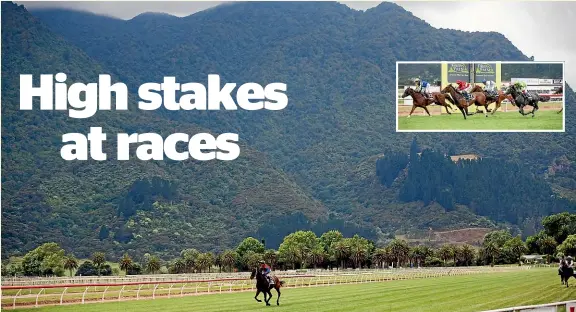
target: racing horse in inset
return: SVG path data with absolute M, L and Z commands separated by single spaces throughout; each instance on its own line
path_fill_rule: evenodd
M 512 103 L 519 107 L 519 112 L 523 115 L 527 115 L 532 114 L 532 118 L 535 116 L 535 112 L 539 109 L 538 104 L 539 101 L 545 102 L 549 100 L 549 98 L 545 98 L 533 92 L 531 94 L 531 99 L 528 99 L 527 95 L 516 89 L 515 85 L 511 85 L 504 94 L 511 94 L 514 100 Z M 528 105 L 533 107 L 532 112 L 526 113 L 524 111 L 524 107 Z
M 402 98 L 409 96 L 411 96 L 413 100 L 413 103 L 411 111 L 408 117 L 409 118 L 413 113 L 416 108 L 419 107 L 423 108 L 429 116 L 431 116 L 427 108 L 428 105 L 433 104 L 440 105 L 445 107 L 447 113 L 451 114 L 450 110 L 453 110 L 446 102 L 447 101 L 454 104 L 451 98 L 447 97 L 446 95 L 439 92 L 435 92 L 431 93 L 432 98 L 427 98 L 421 93 L 409 87 L 403 92 Z
M 488 106 L 488 105 L 492 103 L 495 103 L 495 108 L 491 112 L 491 114 L 493 114 L 501 107 L 501 103 L 505 100 L 507 99 L 511 102 L 513 102 L 513 98 L 509 95 L 507 95 L 503 92 L 502 91 L 498 91 L 497 90 L 495 94 L 492 94 L 486 91 L 482 90 L 481 86 L 477 85 L 470 91 L 473 92 L 482 92 L 485 94 L 486 100 L 486 110 Z M 490 110 L 487 111 L 490 112 Z
M 469 103 L 468 102 L 461 93 L 460 93 L 456 90 L 452 84 L 448 84 L 445 88 L 441 90 L 441 93 L 444 94 L 448 93 L 450 96 L 452 101 L 450 102 L 454 103 L 462 113 L 465 120 L 467 115 L 469 115 L 468 110 Z M 449 98 L 448 96 L 445 98 Z

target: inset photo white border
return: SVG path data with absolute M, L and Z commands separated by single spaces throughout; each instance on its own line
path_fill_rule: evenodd
M 396 61 L 396 68 L 395 110 L 396 118 L 396 132 L 411 132 L 434 133 L 457 132 L 472 132 L 476 133 L 495 132 L 558 132 L 565 132 L 565 123 L 566 113 L 565 108 L 566 98 L 565 61 L 468 61 Z M 562 129 L 552 129 L 548 130 L 536 129 L 513 129 L 509 130 L 503 129 L 441 129 L 437 130 L 421 129 L 399 129 L 400 118 L 410 118 L 406 116 L 400 117 L 399 112 L 400 102 L 401 96 L 399 90 L 404 87 L 399 85 L 399 64 L 436 64 L 440 65 L 441 71 L 440 90 L 445 87 L 444 83 L 454 84 L 454 82 L 448 82 L 447 73 L 443 73 L 442 67 L 452 63 L 458 63 L 479 64 L 496 64 L 499 69 L 505 64 L 527 64 L 531 65 L 538 64 L 562 64 L 562 78 L 561 86 L 563 91 L 561 107 L 555 112 L 562 115 Z M 496 113 L 505 114 L 515 112 L 518 114 L 519 108 L 505 99 Z M 527 79 L 552 80 L 559 78 L 519 77 L 511 77 L 513 78 L 525 80 Z M 455 119 L 457 115 L 461 120 L 464 115 L 458 110 L 451 112 Z M 479 113 L 479 116 L 467 115 L 467 121 L 475 122 L 469 119 L 485 117 Z M 443 111 L 445 107 L 435 104 L 430 104 L 429 108 L 434 107 Z M 499 91 L 504 83 L 499 78 L 496 86 Z M 468 81 L 472 86 L 479 85 L 483 86 L 482 83 Z M 538 111 L 534 117 L 526 115 L 527 119 L 538 119 Z M 530 113 L 532 106 L 528 105 L 529 109 L 525 112 Z M 488 113 L 488 118 L 493 117 L 492 113 Z M 428 118 L 434 118 L 436 115 L 432 115 Z M 474 77 L 474 72 L 469 74 Z M 555 84 L 551 83 L 549 87 Z M 539 102 L 543 104 L 548 102 Z M 534 84 L 529 86 L 535 87 Z M 423 109 L 419 107 L 415 109 Z

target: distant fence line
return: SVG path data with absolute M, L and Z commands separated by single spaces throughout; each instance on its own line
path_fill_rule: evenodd
M 24 285 L 2 286 L 2 308 L 36 307 L 46 305 L 79 304 L 89 303 L 179 297 L 191 295 L 199 295 L 250 291 L 254 291 L 255 283 L 244 274 L 244 277 L 234 278 L 179 280 L 147 281 L 116 282 L 108 283 L 76 283 L 41 285 Z M 300 274 L 285 276 L 277 274 L 280 278 L 286 281 L 285 287 L 292 288 L 324 286 L 403 280 L 408 280 L 448 276 L 454 276 L 528 270 L 531 266 L 515 267 L 464 267 L 442 268 L 401 269 L 387 270 L 383 269 L 333 272 L 324 271 L 325 274 Z
M 202 280 L 232 278 L 249 278 L 250 272 L 229 272 L 215 273 L 193 273 L 171 274 L 137 275 L 115 276 L 99 276 L 49 277 L 3 277 L 0 285 L 5 286 L 45 285 L 56 284 L 117 283 L 140 282 L 154 282 L 178 280 Z M 381 271 L 425 270 L 443 270 L 447 267 L 422 267 L 420 268 L 403 268 L 381 269 L 334 269 L 330 270 L 322 269 L 315 269 L 293 270 L 282 271 L 276 270 L 273 273 L 279 276 L 306 275 L 322 275 L 329 274 L 334 275 L 355 273 L 353 274 L 370 273 Z M 489 267 L 483 266 L 469 266 L 467 267 L 449 267 L 450 269 L 459 268 L 485 270 Z M 510 267 L 508 266 L 497 266 L 489 269 L 494 270 L 501 268 Z

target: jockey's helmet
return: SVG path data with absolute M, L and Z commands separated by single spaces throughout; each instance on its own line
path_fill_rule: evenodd
M 416 82 L 420 82 L 420 78 L 416 78 L 415 81 Z
M 487 84 L 485 83 L 488 81 L 484 80 L 482 82 L 483 84 Z
M 261 264 L 265 264 L 265 261 L 261 260 L 259 260 L 258 263 Z

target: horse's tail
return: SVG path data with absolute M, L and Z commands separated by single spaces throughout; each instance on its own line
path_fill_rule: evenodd
M 279 283 L 281 287 L 284 286 L 285 282 L 286 281 L 281 281 L 280 279 Z
M 542 102 L 546 102 L 550 101 L 550 97 L 548 96 L 539 96 L 539 101 Z

